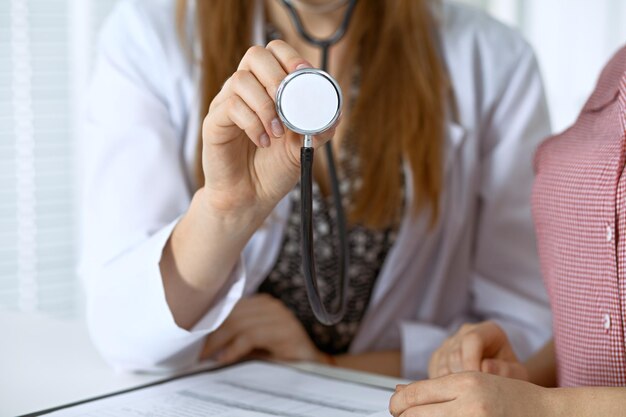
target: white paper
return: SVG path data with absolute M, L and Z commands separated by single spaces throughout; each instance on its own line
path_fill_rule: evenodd
M 57 416 L 145 417 L 185 417 L 208 416 L 231 417 L 263 417 L 268 415 L 287 417 L 348 417 L 377 415 L 381 417 L 387 408 L 392 391 L 320 376 L 285 366 L 260 362 L 249 362 L 220 370 L 203 373 L 108 398 L 61 410 L 50 415 Z

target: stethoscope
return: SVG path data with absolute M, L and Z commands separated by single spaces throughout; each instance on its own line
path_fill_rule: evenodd
M 312 36 L 306 31 L 292 0 L 282 0 L 299 34 L 309 43 L 321 49 L 321 69 L 302 69 L 289 74 L 280 84 L 276 97 L 276 108 L 279 116 L 287 128 L 304 136 L 301 152 L 301 237 L 302 263 L 307 295 L 313 312 L 318 321 L 325 325 L 334 325 L 341 321 L 346 311 L 349 281 L 346 276 L 349 264 L 349 257 L 345 216 L 331 142 L 325 145 L 331 187 L 336 215 L 338 244 L 339 274 L 338 302 L 332 311 L 328 311 L 321 298 L 317 282 L 313 246 L 312 207 L 312 186 L 314 151 L 312 137 L 324 132 L 332 127 L 339 117 L 342 109 L 342 93 L 337 81 L 327 73 L 329 49 L 343 38 L 348 28 L 357 0 L 341 0 L 337 3 L 339 7 L 347 4 L 347 10 L 340 26 L 334 34 L 326 39 L 319 39 Z

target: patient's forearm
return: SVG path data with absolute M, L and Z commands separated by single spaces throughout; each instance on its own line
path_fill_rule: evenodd
M 599 416 L 626 417 L 626 388 L 559 388 L 551 390 L 550 400 L 552 413 L 549 415 L 552 417 L 594 417 Z
M 338 366 L 351 369 L 397 377 L 401 376 L 402 370 L 402 355 L 400 351 L 384 351 L 382 352 L 374 352 L 336 356 L 335 360 Z

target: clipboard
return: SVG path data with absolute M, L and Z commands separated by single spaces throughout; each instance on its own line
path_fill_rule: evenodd
M 284 364 L 254 360 L 237 364 L 197 371 L 129 389 L 21 416 L 30 417 L 45 415 L 58 416 L 113 416 L 120 417 L 146 415 L 157 417 L 198 416 L 258 417 L 272 415 L 287 417 L 347 417 L 385 415 L 389 399 L 394 390 L 364 383 L 351 382 L 292 367 Z

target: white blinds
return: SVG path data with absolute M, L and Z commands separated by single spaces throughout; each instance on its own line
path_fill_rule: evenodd
M 85 44 L 84 39 L 93 39 L 90 33 L 85 33 L 81 21 L 98 22 L 110 8 L 113 0 L 92 0 L 98 7 L 77 7 L 78 1 L 84 6 L 89 0 L 1 0 L 0 5 L 0 308 L 45 313 L 60 317 L 76 316 L 80 309 L 80 287 L 76 278 L 76 218 L 75 133 L 74 100 L 78 84 L 73 77 L 89 60 L 78 60 L 82 56 L 92 56 L 88 53 L 77 53 L 74 42 L 83 40 L 77 44 L 89 49 L 91 42 Z M 94 16 L 77 15 L 76 11 L 94 13 Z

